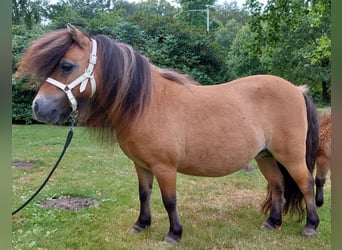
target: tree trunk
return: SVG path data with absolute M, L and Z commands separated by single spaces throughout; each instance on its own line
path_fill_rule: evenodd
M 324 81 L 322 81 L 322 101 L 325 103 L 330 103 L 330 99 L 331 99 L 328 89 L 328 82 Z

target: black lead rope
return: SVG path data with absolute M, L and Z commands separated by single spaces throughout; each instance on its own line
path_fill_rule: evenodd
M 71 127 L 69 131 L 65 142 L 64 147 L 61 153 L 54 166 L 42 184 L 38 189 L 27 201 L 14 211 L 12 212 L 12 216 L 19 212 L 21 210 L 33 200 L 44 187 L 47 183 L 59 164 L 65 153 L 72 139 L 73 135 L 73 129 L 75 122 L 76 118 L 76 114 L 72 114 L 71 116 L 72 120 Z

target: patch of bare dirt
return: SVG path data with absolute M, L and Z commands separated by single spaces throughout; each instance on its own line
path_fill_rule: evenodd
M 46 200 L 39 203 L 44 207 L 61 209 L 75 211 L 79 211 L 85 208 L 90 207 L 97 207 L 99 203 L 97 200 L 89 198 L 73 197 L 67 196 L 63 196 L 61 197 L 55 198 L 48 200 Z
M 15 162 L 12 164 L 12 168 L 26 169 L 30 169 L 33 168 L 34 164 L 29 162 Z
M 23 184 L 28 183 L 32 181 L 32 178 L 31 177 L 23 176 L 24 177 L 20 177 L 17 181 L 18 183 Z

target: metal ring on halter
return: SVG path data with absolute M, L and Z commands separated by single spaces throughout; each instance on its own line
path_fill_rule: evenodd
M 76 120 L 78 116 L 79 113 L 78 110 L 74 110 L 76 111 L 72 111 L 70 114 L 71 120 L 71 128 L 69 129 L 73 130 L 74 126 L 75 126 Z

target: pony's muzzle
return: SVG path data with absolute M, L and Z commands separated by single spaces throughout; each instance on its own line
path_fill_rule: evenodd
M 34 119 L 40 122 L 52 124 L 62 124 L 66 118 L 67 118 L 71 111 L 71 109 L 69 105 L 63 105 L 60 99 L 54 98 L 37 97 L 33 100 L 32 106 L 32 110 Z

